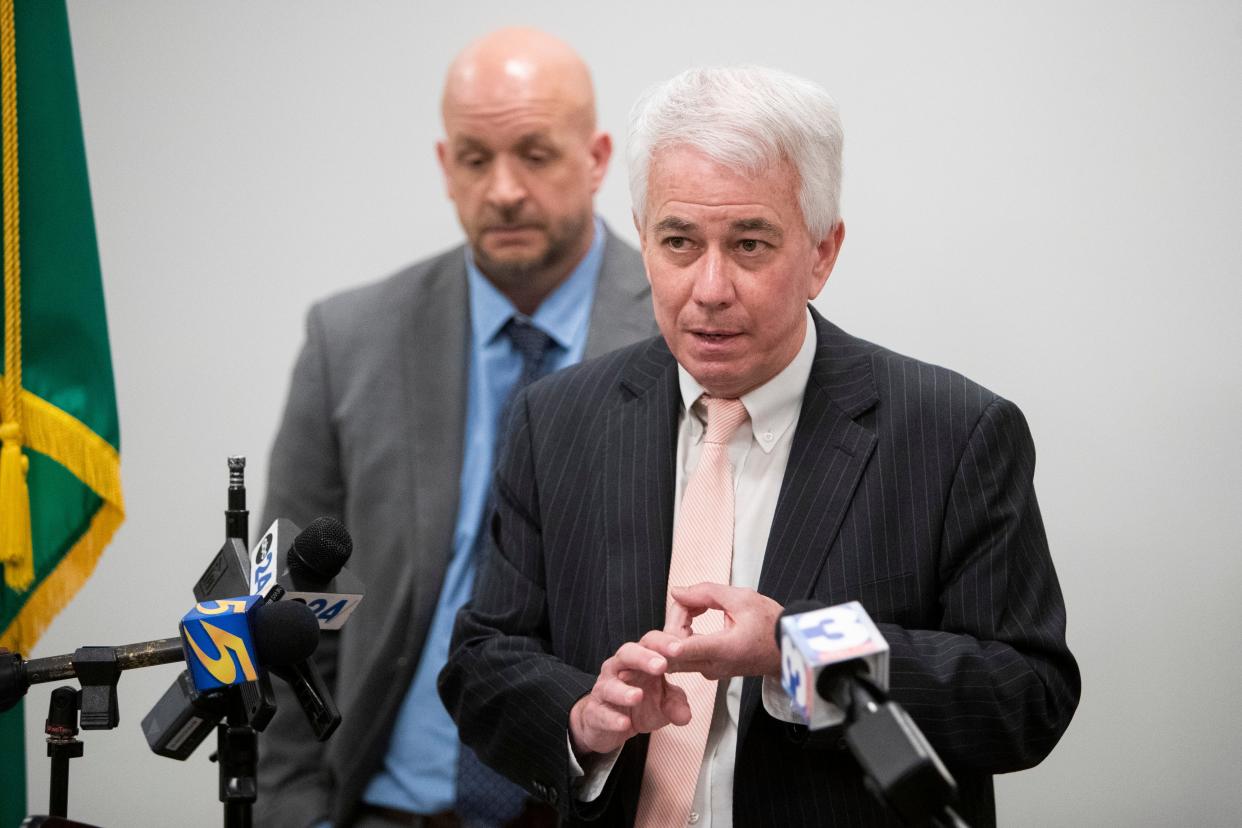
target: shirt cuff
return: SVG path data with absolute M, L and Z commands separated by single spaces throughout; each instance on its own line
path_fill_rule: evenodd
M 765 675 L 762 679 L 762 700 L 765 711 L 772 717 L 778 720 L 795 724 L 807 724 L 794 712 L 792 701 L 782 686 L 781 679 Z
M 575 800 L 588 803 L 597 799 L 603 791 L 609 776 L 623 748 L 619 748 L 607 754 L 599 755 L 587 763 L 592 766 L 589 772 L 583 769 L 574 752 L 570 735 L 567 730 L 566 743 Z

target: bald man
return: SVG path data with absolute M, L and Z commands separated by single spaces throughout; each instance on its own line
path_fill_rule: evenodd
M 344 719 L 328 743 L 315 742 L 298 703 L 286 691 L 263 738 L 256 822 L 264 826 L 357 825 L 493 826 L 554 824 L 554 816 L 464 751 L 435 690 L 457 609 L 470 597 L 489 501 L 490 480 L 506 402 L 516 389 L 543 374 L 648 337 L 656 332 L 642 260 L 593 214 L 593 199 L 609 164 L 612 140 L 596 127 L 594 95 L 588 69 L 570 47 L 549 35 L 528 29 L 505 29 L 473 42 L 451 64 L 443 90 L 444 136 L 435 149 L 467 243 L 370 285 L 341 294 L 313 306 L 272 457 L 263 526 L 280 516 L 304 525 L 318 515 L 337 515 L 352 532 L 356 549 L 349 567 L 366 582 L 367 596 L 340 635 L 326 634 L 317 657 Z

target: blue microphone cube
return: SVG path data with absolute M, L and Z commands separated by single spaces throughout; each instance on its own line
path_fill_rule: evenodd
M 180 625 L 181 637 L 194 688 L 201 693 L 208 693 L 228 686 L 258 679 L 259 666 L 250 624 L 251 613 L 264 599 L 260 596 L 244 596 L 238 598 L 202 602 L 184 616 Z

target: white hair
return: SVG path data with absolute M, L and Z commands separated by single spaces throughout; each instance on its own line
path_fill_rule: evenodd
M 825 238 L 838 222 L 842 167 L 843 132 L 837 106 L 827 92 L 815 83 L 776 69 L 758 66 L 693 68 L 647 90 L 631 109 L 627 148 L 632 205 L 641 225 L 644 219 L 650 162 L 657 150 L 673 146 L 690 147 L 721 163 L 755 174 L 783 160 L 791 164 L 799 178 L 799 203 L 807 229 L 814 240 Z

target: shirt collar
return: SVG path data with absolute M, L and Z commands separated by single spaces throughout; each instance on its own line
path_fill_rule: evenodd
M 530 321 L 547 334 L 562 348 L 568 350 L 588 322 L 590 304 L 602 262 L 605 232 L 601 219 L 595 216 L 593 240 L 587 253 L 566 279 L 540 304 Z M 466 246 L 466 264 L 473 340 L 488 345 L 497 337 L 510 318 L 520 314 L 509 300 L 476 266 L 472 251 Z
M 765 453 L 769 453 L 798 416 L 813 363 L 817 342 L 814 320 L 808 308 L 806 315 L 806 328 L 802 345 L 790 363 L 770 380 L 740 397 L 749 415 L 754 440 Z M 684 411 L 689 411 L 706 390 L 678 363 L 679 384 Z

